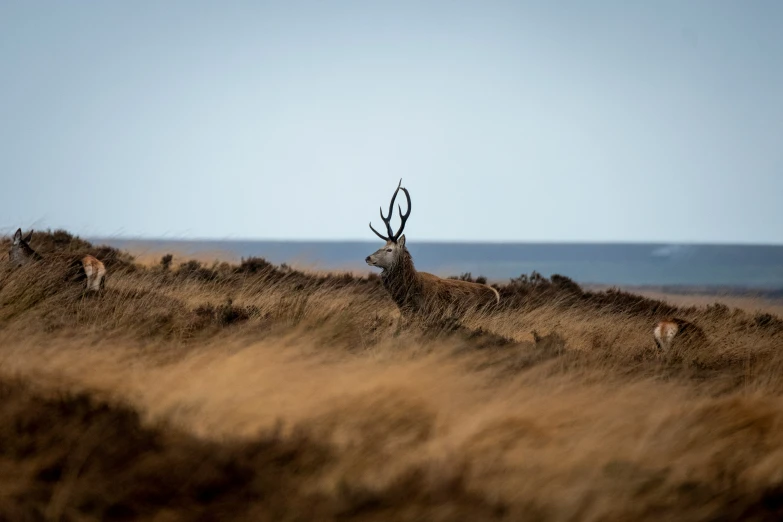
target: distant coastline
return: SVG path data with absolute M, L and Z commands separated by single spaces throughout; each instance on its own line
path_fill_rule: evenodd
M 581 243 L 433 243 L 422 242 L 408 245 L 418 268 L 444 276 L 457 275 L 468 272 L 474 276 L 483 275 L 491 280 L 502 281 L 535 271 L 547 277 L 554 273 L 564 275 L 584 285 L 653 288 L 671 293 L 694 292 L 719 295 L 756 295 L 783 300 L 783 246 L 743 245 L 673 245 L 650 243 L 609 244 Z M 358 273 L 374 272 L 364 262 L 364 258 L 378 248 L 377 242 L 343 241 L 261 241 L 227 240 L 127 239 L 97 237 L 90 241 L 125 249 L 151 263 L 168 252 L 181 257 L 193 257 L 205 263 L 220 261 L 238 262 L 241 258 L 262 257 L 276 264 L 285 263 L 300 268 L 322 271 L 350 271 Z

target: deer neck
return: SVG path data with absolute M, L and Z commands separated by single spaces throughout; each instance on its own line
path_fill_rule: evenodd
M 406 249 L 401 252 L 399 260 L 391 267 L 385 270 L 381 273 L 381 277 L 383 285 L 395 302 L 400 308 L 408 308 L 412 306 L 420 292 L 420 283 L 410 254 Z
M 32 249 L 29 245 L 23 243 L 24 255 L 27 257 L 32 260 L 40 260 L 44 258 L 39 254 L 39 253 Z

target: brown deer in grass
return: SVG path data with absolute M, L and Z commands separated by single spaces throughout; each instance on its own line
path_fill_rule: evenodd
M 406 238 L 402 233 L 411 212 L 411 200 L 408 190 L 401 186 L 401 180 L 391 200 L 387 217 L 380 209 L 381 218 L 386 226 L 388 236 L 381 234 L 370 225 L 371 230 L 379 237 L 386 242 L 384 246 L 366 258 L 367 264 L 383 269 L 380 276 L 383 285 L 399 308 L 403 316 L 428 316 L 450 312 L 463 312 L 470 309 L 487 308 L 498 304 L 500 300 L 497 290 L 487 285 L 457 280 L 443 279 L 432 274 L 416 271 L 411 255 L 406 247 Z M 398 206 L 401 223 L 398 231 L 394 233 L 390 224 L 396 197 L 401 189 L 407 198 L 407 211 L 404 215 L 400 206 Z
M 42 256 L 28 245 L 32 238 L 33 231 L 31 230 L 27 236 L 23 237 L 21 229 L 17 229 L 13 237 L 9 257 L 12 263 L 17 266 L 25 265 L 42 259 Z M 89 291 L 97 291 L 103 288 L 105 279 L 106 271 L 104 264 L 92 255 L 86 255 L 77 261 L 78 267 L 81 273 L 86 279 L 86 289 Z
M 21 266 L 32 262 L 41 260 L 42 256 L 33 250 L 28 243 L 32 240 L 33 231 L 31 230 L 27 236 L 23 237 L 21 229 L 18 228 L 12 239 L 12 244 L 9 253 L 9 258 L 12 264 L 16 266 Z
M 653 330 L 654 339 L 657 345 L 662 351 L 666 352 L 670 351 L 672 347 L 683 346 L 694 346 L 706 344 L 707 338 L 703 330 L 698 326 L 688 321 L 678 318 L 668 318 L 657 323 Z

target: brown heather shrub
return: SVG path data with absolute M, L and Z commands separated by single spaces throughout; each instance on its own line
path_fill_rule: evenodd
M 198 439 L 177 431 L 143 426 L 136 412 L 124 406 L 102 403 L 85 394 L 38 394 L 18 382 L 0 382 L 0 462 L 2 466 L 0 477 L 8 494 L 0 504 L 0 518 L 17 521 L 65 519 L 124 520 L 152 519 L 163 515 L 191 519 L 267 521 L 344 519 L 349 520 L 381 515 L 391 520 L 398 514 L 407 514 L 434 520 L 443 515 L 445 502 L 459 507 L 458 520 L 496 519 L 502 508 L 467 492 L 459 481 L 433 487 L 421 470 L 411 470 L 394 482 L 379 489 L 346 482 L 339 493 L 331 497 L 307 489 L 307 478 L 326 472 L 336 457 L 328 447 L 301 434 L 283 438 L 273 430 L 248 440 L 220 444 Z
M 118 267 L 100 296 L 86 296 L 70 276 L 72 256 L 92 248 L 60 232 L 33 239 L 52 248 L 44 261 L 18 269 L 0 266 L 0 519 L 15 520 L 662 520 L 777 520 L 783 516 L 783 322 L 760 301 L 746 310 L 721 302 L 685 307 L 619 290 L 587 291 L 564 276 L 523 275 L 497 287 L 503 299 L 499 309 L 457 317 L 421 317 L 404 323 L 375 275 L 311 274 L 250 257 L 238 264 L 187 262 L 169 268 L 134 266 L 126 253 L 117 252 Z M 652 338 L 653 323 L 670 314 L 695 322 L 707 332 L 707 345 L 683 345 L 669 353 L 658 352 Z
M 242 259 L 240 264 L 236 269 L 236 273 L 257 274 L 264 274 L 277 272 L 276 267 L 264 259 L 257 257 L 251 257 L 246 259 Z
M 260 314 L 258 307 L 252 306 L 247 306 L 243 307 L 234 305 L 232 299 L 228 298 L 224 304 L 217 306 L 213 306 L 210 302 L 199 306 L 195 310 L 196 316 L 212 321 L 221 326 L 226 326 L 242 322 Z
M 487 284 L 487 278 L 483 276 L 479 276 L 474 279 L 469 271 L 458 276 L 449 276 L 449 279 L 462 280 L 460 281 L 474 282 L 480 284 Z

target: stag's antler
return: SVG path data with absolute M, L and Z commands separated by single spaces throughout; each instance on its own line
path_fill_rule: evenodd
M 384 216 L 381 208 L 379 209 L 380 215 L 387 229 L 388 237 L 381 234 L 372 227 L 371 221 L 369 225 L 371 229 L 377 236 L 386 241 L 391 241 L 396 243 L 403 231 L 407 220 L 410 215 L 411 209 L 411 201 L 410 196 L 406 188 L 401 187 L 401 179 L 391 200 L 389 208 L 388 215 Z M 400 204 L 398 208 L 401 220 L 401 224 L 399 229 L 395 235 L 392 230 L 390 222 L 392 217 L 393 207 L 398 193 L 400 189 L 405 193 L 407 202 L 407 212 L 403 215 Z
M 407 202 L 407 212 L 403 215 L 400 204 L 398 205 L 398 209 L 401 221 L 400 227 L 397 232 L 394 236 L 394 241 L 396 242 L 402 234 L 404 230 L 405 225 L 410 215 L 411 211 L 411 201 L 410 196 L 406 188 L 402 187 L 398 187 L 405 193 Z M 401 179 L 400 182 L 401 185 Z

